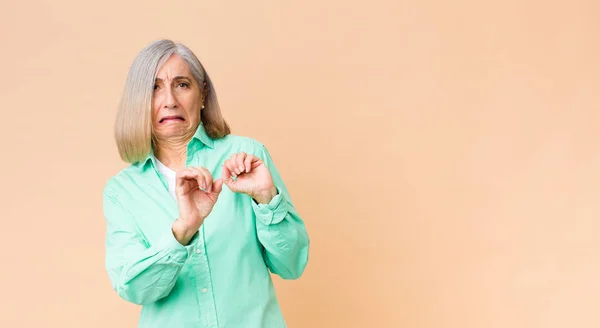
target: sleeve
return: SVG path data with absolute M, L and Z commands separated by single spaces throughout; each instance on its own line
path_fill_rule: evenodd
M 284 279 L 296 279 L 301 276 L 308 262 L 309 246 L 310 242 L 304 222 L 295 208 L 288 191 L 266 147 L 260 144 L 255 155 L 260 158 L 269 169 L 278 193 L 268 204 L 258 204 L 252 200 L 253 211 L 256 217 L 256 226 L 258 238 L 264 249 L 264 259 L 271 272 L 275 273 Z
M 106 221 L 105 258 L 105 265 L 113 288 L 119 296 L 130 302 L 141 305 L 154 302 L 168 295 L 172 289 L 186 260 L 190 255 L 198 234 L 196 234 L 188 246 L 181 245 L 175 238 L 171 229 L 167 229 L 162 236 L 154 245 L 150 245 L 136 228 L 131 216 L 127 210 L 120 203 L 115 193 L 110 188 L 105 188 L 103 195 L 103 210 Z

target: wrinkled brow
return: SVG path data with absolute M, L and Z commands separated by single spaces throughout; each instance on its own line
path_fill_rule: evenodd
M 177 76 L 173 78 L 173 81 L 184 80 L 191 81 L 191 79 L 189 77 L 185 76 Z M 163 80 L 159 78 L 157 78 L 156 77 L 155 82 L 162 82 Z

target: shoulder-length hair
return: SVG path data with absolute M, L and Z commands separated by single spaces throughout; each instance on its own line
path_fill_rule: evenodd
M 191 50 L 182 44 L 163 39 L 151 43 L 142 49 L 134 60 L 129 70 L 117 112 L 114 133 L 119 153 L 122 160 L 129 163 L 134 163 L 144 160 L 151 151 L 152 143 L 152 103 L 153 89 L 157 73 L 171 55 L 176 54 L 186 61 L 196 81 L 205 97 L 204 107 L 201 111 L 200 120 L 198 124 L 202 123 L 208 136 L 213 139 L 218 139 L 230 134 L 230 128 L 222 116 L 215 89 L 208 74 L 199 60 Z

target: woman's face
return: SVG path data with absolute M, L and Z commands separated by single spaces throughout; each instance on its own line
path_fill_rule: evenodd
M 203 99 L 199 86 L 193 76 L 186 62 L 179 55 L 173 55 L 166 62 L 159 71 L 156 78 L 152 102 L 152 115 L 153 133 L 160 139 L 185 135 L 199 123 L 199 117 Z

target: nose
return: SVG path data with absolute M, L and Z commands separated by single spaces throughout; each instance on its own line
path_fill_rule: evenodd
M 164 100 L 164 107 L 167 108 L 173 108 L 177 107 L 177 102 L 173 94 L 173 91 L 169 88 L 165 88 L 168 90 L 165 90 L 166 92 Z

